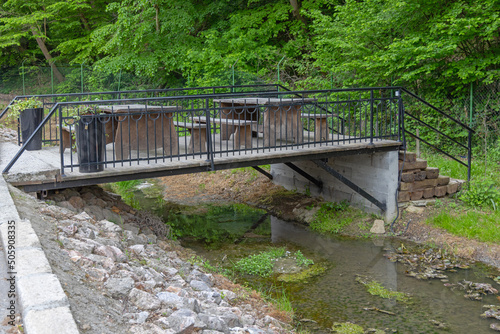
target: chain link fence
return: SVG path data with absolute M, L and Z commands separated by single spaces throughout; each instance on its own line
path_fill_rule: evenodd
M 116 73 L 105 73 L 84 64 L 59 64 L 55 62 L 55 69 L 43 63 L 23 64 L 19 67 L 0 72 L 0 94 L 6 94 L 0 104 L 8 104 L 7 97 L 15 95 L 48 94 L 148 89 L 163 87 L 158 81 L 150 78 L 142 77 L 123 71 Z M 427 100 L 451 116 L 475 130 L 474 140 L 475 154 L 486 155 L 496 155 L 500 161 L 500 81 L 489 84 L 477 84 L 471 85 L 464 97 L 452 99 L 444 99 L 433 96 L 422 96 Z M 244 85 L 263 84 L 267 82 L 257 75 L 237 70 L 233 67 L 206 77 L 195 77 L 188 75 L 183 79 L 177 81 L 171 88 L 183 87 L 229 85 Z M 329 89 L 341 87 L 343 79 L 347 74 L 339 74 L 329 73 L 327 87 L 323 87 L 326 83 L 323 78 L 320 87 Z M 447 123 L 442 121 L 437 117 L 435 126 L 452 137 L 462 139 L 466 134 L 449 127 Z M 405 107 L 426 120 L 433 117 L 431 112 L 420 105 L 410 103 Z M 313 89 L 318 88 L 318 84 L 312 76 L 297 87 L 301 89 Z M 426 139 L 438 145 L 442 145 L 439 136 Z M 287 77 L 285 69 L 282 69 L 282 80 L 288 83 L 291 79 Z

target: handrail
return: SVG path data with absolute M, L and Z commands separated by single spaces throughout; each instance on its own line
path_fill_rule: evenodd
M 52 116 L 55 112 L 58 106 L 57 102 L 56 105 L 51 109 L 47 115 L 33 132 L 29 138 L 23 144 L 23 145 L 13 158 L 7 165 L 4 169 L 2 173 L 4 174 L 7 173 L 23 153 L 28 145 L 33 139 L 36 135 L 43 127 Z
M 281 87 L 284 91 L 258 91 L 236 92 L 214 92 L 218 88 L 227 88 L 232 86 L 185 88 L 177 88 L 169 90 L 143 90 L 112 92 L 79 93 L 40 95 L 39 97 L 84 96 L 100 95 L 116 93 L 140 93 L 151 92 L 186 91 L 197 89 L 212 89 L 212 93 L 188 95 L 158 96 L 117 99 L 76 101 L 55 102 L 47 115 L 38 126 L 30 137 L 25 141 L 20 149 L 2 172 L 7 173 L 24 152 L 35 136 L 49 121 L 54 115 L 57 109 L 65 106 L 80 105 L 91 105 L 125 103 L 145 103 L 164 102 L 195 99 L 201 99 L 206 100 L 204 108 L 206 112 L 210 111 L 209 99 L 233 97 L 262 97 L 267 98 L 276 97 L 281 98 L 285 96 L 302 99 L 307 95 L 324 93 L 328 94 L 348 92 L 370 92 L 370 97 L 356 100 L 357 101 L 371 101 L 370 110 L 371 118 L 368 122 L 373 123 L 373 109 L 374 93 L 378 90 L 384 91 L 395 90 L 401 92 L 397 95 L 401 100 L 403 91 L 413 98 L 469 131 L 468 144 L 462 144 L 431 125 L 410 114 L 403 107 L 399 118 L 400 124 L 398 125 L 399 138 L 406 133 L 413 135 L 410 131 L 405 129 L 405 115 L 414 119 L 421 125 L 443 136 L 463 148 L 467 150 L 468 163 L 466 164 L 436 146 L 421 138 L 420 140 L 431 147 L 464 165 L 468 167 L 468 179 L 470 179 L 471 163 L 471 138 L 474 131 L 466 125 L 445 113 L 437 107 L 426 101 L 403 87 L 396 86 L 390 87 L 378 87 L 343 89 L 326 89 L 293 91 L 281 85 L 269 84 L 271 85 L 252 85 L 238 86 L 239 88 L 258 87 Z M 3 117 L 15 99 L 28 96 L 18 96 L 0 113 L 0 118 Z M 369 124 L 371 131 L 368 138 L 373 139 L 374 124 Z M 209 147 L 207 159 L 212 160 L 213 166 L 213 153 Z M 333 112 L 319 105 L 321 109 L 331 113 Z M 342 122 L 344 121 L 342 115 L 338 115 Z M 351 98 L 347 98 L 349 102 L 354 102 Z M 207 129 L 211 128 L 210 122 Z M 209 143 L 211 138 L 206 138 Z
M 403 87 L 400 89 L 405 92 L 410 96 L 419 101 L 440 114 L 468 131 L 468 135 L 467 146 L 458 142 L 441 131 L 430 125 L 413 115 L 404 111 L 404 114 L 412 118 L 418 122 L 422 125 L 436 132 L 445 137 L 449 140 L 467 150 L 467 164 L 448 153 L 439 148 L 434 145 L 410 132 L 403 127 L 403 131 L 420 140 L 429 146 L 452 159 L 467 167 L 467 181 L 470 181 L 471 177 L 472 149 L 472 134 L 476 132 L 467 125 L 445 113 L 437 107 L 426 101 L 420 97 Z
M 15 101 L 19 99 L 35 97 L 42 98 L 72 97 L 85 96 L 94 96 L 112 94 L 119 94 L 150 93 L 173 92 L 179 91 L 183 91 L 206 90 L 211 89 L 215 92 L 215 89 L 234 88 L 234 86 L 226 85 L 224 86 L 209 86 L 195 87 L 177 88 L 155 89 L 138 90 L 118 91 L 89 92 L 83 93 L 72 93 L 50 94 L 44 94 L 38 95 L 34 94 L 30 95 L 19 95 L 14 97 L 10 102 L 2 111 L 0 114 L 0 119 L 5 115 Z M 277 87 L 277 84 L 257 84 L 253 85 L 239 85 L 235 87 L 241 88 L 262 87 Z M 286 88 L 280 85 L 281 87 Z
M 429 107 L 440 113 L 442 115 L 458 124 L 464 128 L 475 133 L 475 131 L 465 124 L 458 120 L 450 116 L 442 111 L 437 107 L 424 100 L 415 94 L 405 88 L 401 87 L 401 89 L 416 99 L 425 104 Z

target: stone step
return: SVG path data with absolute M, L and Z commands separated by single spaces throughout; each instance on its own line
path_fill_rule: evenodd
M 427 161 L 422 159 L 418 159 L 418 157 L 415 162 L 404 162 L 404 167 L 403 165 L 403 161 L 400 160 L 398 161 L 399 165 L 398 167 L 400 171 L 403 166 L 403 171 L 407 171 L 419 169 L 421 170 L 425 170 L 428 166 L 427 165 Z
M 405 162 L 415 162 L 417 158 L 416 153 L 412 152 L 406 152 L 406 153 L 403 151 L 399 151 L 399 160 L 401 161 L 404 159 Z

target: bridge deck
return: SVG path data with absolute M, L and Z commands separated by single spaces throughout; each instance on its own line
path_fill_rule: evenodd
M 215 138 L 213 146 L 217 148 L 218 153 L 213 153 L 213 166 L 206 153 L 186 154 L 186 145 L 189 141 L 189 137 L 184 141 L 180 143 L 179 155 L 165 159 L 161 158 L 154 160 L 155 152 L 149 152 L 149 160 L 135 160 L 118 163 L 108 163 L 102 172 L 80 173 L 77 169 L 65 168 L 63 175 L 61 169 L 59 147 L 45 147 L 40 151 L 26 151 L 8 173 L 4 175 L 7 181 L 16 186 L 22 186 L 27 191 L 45 190 L 144 178 L 226 169 L 303 160 L 324 159 L 342 155 L 352 155 L 360 153 L 394 150 L 399 148 L 401 142 L 390 140 L 375 140 L 372 145 L 368 140 L 350 140 L 346 135 L 341 138 L 333 138 L 332 142 L 312 143 L 288 146 L 268 148 L 262 148 L 262 138 L 254 138 L 254 149 L 242 150 L 233 150 L 232 142 Z M 14 143 L 0 142 L 0 163 L 1 169 L 8 163 L 19 149 Z M 67 149 L 64 155 L 65 163 L 76 156 Z M 146 157 L 148 152 L 135 152 L 135 157 Z M 112 155 L 112 145 L 107 145 L 107 154 Z M 305 142 L 310 138 L 306 131 Z M 339 143 L 334 139 L 344 139 Z

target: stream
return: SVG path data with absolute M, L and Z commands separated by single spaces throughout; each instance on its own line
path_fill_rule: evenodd
M 424 250 L 419 246 L 393 238 L 352 239 L 343 237 L 320 235 L 297 223 L 283 221 L 260 210 L 241 205 L 197 207 L 194 212 L 185 209 L 166 210 L 165 205 L 158 207 L 158 201 L 151 201 L 149 208 L 164 215 L 166 221 L 181 231 L 177 236 L 184 247 L 191 248 L 200 256 L 207 259 L 212 266 L 229 272 L 233 281 L 273 295 L 285 293 L 292 305 L 297 323 L 297 328 L 306 330 L 310 333 L 331 333 L 333 324 L 351 322 L 366 329 L 378 329 L 382 333 L 493 333 L 489 326 L 496 320 L 482 318 L 481 314 L 487 310 L 483 305 L 500 305 L 497 294 L 480 294 L 481 300 L 472 300 L 463 289 L 464 282 L 489 283 L 494 290 L 500 286 L 490 277 L 498 277 L 498 271 L 480 263 L 450 269 L 439 271 L 444 275 L 438 278 L 420 279 L 408 276 L 416 269 L 391 257 L 402 249 L 421 254 L 441 255 L 439 250 Z M 276 274 L 266 278 L 240 274 L 231 269 L 240 259 L 277 247 L 285 247 L 288 252 L 299 251 L 324 269 L 320 274 L 295 282 L 282 282 Z M 365 286 L 357 281 L 357 276 L 378 282 L 387 290 L 401 292 L 409 296 L 408 301 L 397 301 L 370 294 Z M 146 208 L 148 197 L 137 193 L 135 198 Z

